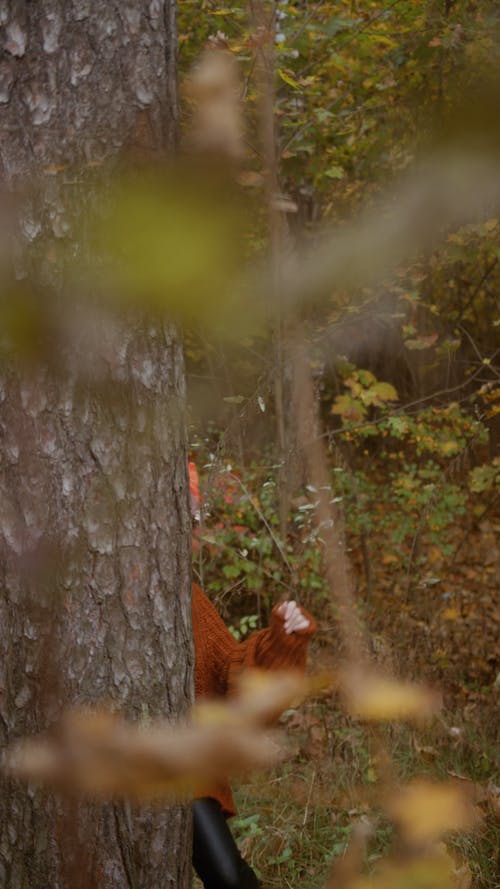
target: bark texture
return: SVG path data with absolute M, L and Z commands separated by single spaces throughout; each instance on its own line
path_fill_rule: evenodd
M 170 152 L 175 142 L 177 112 L 175 73 L 175 5 L 173 0 L 7 0 L 0 0 L 0 177 L 6 190 L 17 192 L 12 239 L 13 277 L 36 302 L 37 319 L 46 318 L 49 337 L 36 330 L 37 349 L 27 364 L 16 351 L 0 365 L 0 733 L 2 745 L 47 727 L 67 705 L 108 700 L 134 718 L 173 717 L 186 711 L 192 696 L 192 658 L 190 612 L 190 537 L 183 414 L 184 384 L 182 352 L 175 330 L 165 323 L 118 318 L 86 298 L 84 280 L 78 302 L 68 292 L 68 257 L 85 256 L 85 209 L 97 183 L 124 152 L 146 158 Z M 71 803 L 3 779 L 0 791 L 0 885 L 17 889 L 102 889 L 188 887 L 190 879 L 190 814 L 186 808 L 139 810 L 127 805 Z

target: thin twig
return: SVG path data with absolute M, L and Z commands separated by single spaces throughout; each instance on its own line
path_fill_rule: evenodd
M 253 508 L 266 528 L 278 551 L 292 576 L 294 575 L 293 569 L 287 557 L 285 549 L 283 544 L 275 534 L 264 514 L 256 503 L 243 481 L 235 474 L 228 472 L 229 477 L 238 482 L 248 499 Z
M 309 791 L 304 813 L 303 819 L 302 826 L 305 827 L 307 821 L 309 810 L 310 803 L 311 801 L 313 788 L 316 776 L 316 768 L 314 768 L 313 773 L 310 784 Z
M 491 359 L 483 357 L 480 352 L 474 340 L 470 334 L 464 326 L 460 322 L 457 326 L 460 331 L 465 335 L 471 344 L 480 362 L 483 367 L 486 365 L 497 378 L 500 378 L 500 374 L 495 367 L 491 363 Z

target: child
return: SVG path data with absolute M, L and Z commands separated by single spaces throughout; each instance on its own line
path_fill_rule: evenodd
M 198 585 L 193 583 L 192 613 L 195 654 L 195 698 L 221 696 L 231 693 L 239 673 L 246 668 L 284 669 L 291 668 L 305 670 L 308 643 L 316 628 L 315 620 L 293 601 L 282 602 L 273 609 L 269 628 L 254 633 L 247 639 L 238 644 L 211 603 Z M 206 889 L 257 889 L 260 884 L 254 872 L 241 856 L 227 824 L 227 819 L 236 813 L 229 784 L 220 783 L 208 797 L 196 800 L 193 807 L 193 864 Z M 198 474 L 194 463 L 189 462 L 189 472 L 191 501 L 193 516 L 199 520 L 200 510 Z

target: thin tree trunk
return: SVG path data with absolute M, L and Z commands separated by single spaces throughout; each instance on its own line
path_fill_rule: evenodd
M 175 72 L 175 5 L 173 0 L 110 2 L 106 0 L 13 0 L 0 3 L 2 54 L 0 58 L 0 177 L 8 190 L 16 193 L 13 268 L 7 291 L 12 297 L 7 310 L 24 320 L 27 305 L 35 332 L 17 339 L 11 357 L 0 365 L 0 734 L 2 745 L 48 727 L 67 705 L 107 701 L 136 720 L 184 714 L 192 698 L 192 657 L 190 615 L 190 535 L 183 412 L 184 375 L 181 344 L 172 326 L 138 317 L 119 318 L 98 308 L 98 293 L 86 294 L 86 280 L 80 280 L 78 301 L 69 287 L 68 259 L 86 258 L 85 206 L 95 201 L 95 185 L 105 182 L 110 167 L 125 153 L 141 160 L 169 153 L 175 143 L 177 111 Z M 190 808 L 134 808 L 128 805 L 65 802 L 38 790 L 3 781 L 0 790 L 0 885 L 17 889 L 149 889 L 186 888 L 190 881 Z

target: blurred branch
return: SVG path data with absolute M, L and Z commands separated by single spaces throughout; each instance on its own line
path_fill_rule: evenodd
M 429 159 L 418 172 L 409 176 L 375 208 L 364 214 L 355 225 L 325 234 L 320 244 L 308 254 L 284 258 L 281 280 L 283 303 L 289 310 L 328 296 L 337 288 L 356 287 L 374 283 L 392 272 L 400 262 L 421 252 L 430 250 L 445 237 L 450 228 L 481 221 L 500 212 L 500 168 L 495 158 L 485 153 L 451 153 L 447 152 Z
M 316 403 L 312 378 L 303 343 L 297 337 L 294 350 L 294 397 L 298 431 L 298 441 L 304 456 L 308 480 L 316 492 L 316 517 L 323 544 L 323 557 L 326 577 L 329 585 L 332 599 L 338 609 L 340 628 L 349 662 L 360 664 L 365 660 L 366 642 L 358 615 L 352 587 L 352 575 L 346 550 L 345 531 L 341 514 L 338 508 L 331 503 L 332 493 L 324 445 L 319 435 Z

